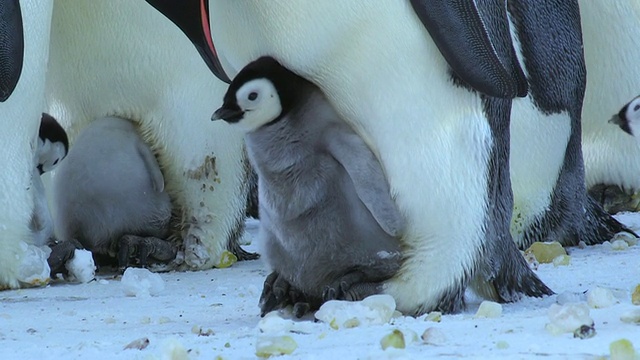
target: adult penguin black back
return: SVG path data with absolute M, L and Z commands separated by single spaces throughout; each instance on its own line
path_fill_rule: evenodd
M 24 50 L 24 42 L 22 18 L 20 6 L 18 0 L 2 0 L 0 3 L 0 102 L 6 101 L 12 93 L 16 86 L 22 70 Z
M 547 0 L 543 1 L 508 1 L 508 9 L 513 25 L 512 33 L 529 83 L 529 94 L 527 98 L 515 100 L 513 104 L 511 130 L 511 173 L 515 202 L 512 234 L 521 248 L 525 248 L 535 241 L 557 241 L 566 246 L 577 245 L 581 240 L 588 244 L 598 244 L 610 239 L 619 231 L 630 231 L 604 211 L 586 192 L 584 169 L 581 146 L 581 112 L 585 90 L 586 74 L 582 45 L 579 8 L 577 1 Z

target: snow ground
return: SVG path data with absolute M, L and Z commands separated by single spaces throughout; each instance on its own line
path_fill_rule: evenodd
M 260 320 L 257 304 L 266 272 L 262 261 L 238 262 L 230 268 L 196 272 L 161 274 L 165 287 L 158 296 L 144 297 L 126 296 L 120 281 L 102 275 L 95 281 L 84 284 L 55 283 L 45 287 L 0 292 L 0 359 L 254 359 L 258 340 L 267 335 L 279 335 L 273 327 L 261 335 L 258 325 Z M 424 358 L 436 356 L 455 358 L 562 359 L 591 359 L 609 355 L 610 342 L 626 338 L 640 351 L 640 325 L 625 323 L 619 319 L 623 313 L 640 307 L 631 304 L 631 290 L 640 283 L 640 244 L 618 252 L 606 244 L 582 249 L 570 248 L 571 264 L 567 266 L 540 265 L 537 274 L 557 293 L 565 292 L 582 293 L 597 286 L 611 288 L 618 298 L 618 303 L 608 308 L 590 309 L 597 334 L 590 339 L 575 339 L 572 334 L 552 335 L 545 328 L 548 310 L 556 301 L 556 296 L 539 299 L 528 298 L 513 304 L 505 304 L 500 318 L 474 318 L 480 301 L 471 301 L 463 314 L 443 316 L 441 322 L 429 322 L 421 318 L 399 317 L 386 324 L 334 330 L 328 324 L 306 320 L 298 325 L 297 331 L 287 333 L 298 345 L 292 354 L 282 358 L 307 359 L 399 359 Z M 405 349 L 381 349 L 380 340 L 397 328 L 405 334 L 407 344 Z M 427 328 L 435 328 L 442 337 L 439 346 L 424 344 L 419 338 Z M 621 214 L 618 218 L 640 231 L 640 214 Z M 124 349 L 132 341 L 148 338 L 148 346 L 143 349 Z M 256 222 L 249 222 L 250 231 L 256 232 Z M 417 341 L 411 342 L 412 332 L 417 335 Z M 255 243 L 247 248 L 255 251 Z

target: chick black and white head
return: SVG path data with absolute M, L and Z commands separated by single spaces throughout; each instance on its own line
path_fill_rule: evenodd
M 62 159 L 67 155 L 69 146 L 68 139 L 66 132 L 60 124 L 51 116 L 43 112 L 39 131 L 38 146 L 36 155 L 38 163 L 37 167 L 41 175 L 45 172 L 50 171 L 57 166 Z
M 609 122 L 616 124 L 624 131 L 633 136 L 640 136 L 640 96 L 638 96 L 624 106 Z
M 231 124 L 236 124 L 246 131 L 253 131 L 267 124 L 275 122 L 287 114 L 298 102 L 304 94 L 308 82 L 284 67 L 272 57 L 264 56 L 250 63 L 242 69 L 232 81 L 224 97 L 222 106 L 213 113 L 212 120 L 222 119 Z

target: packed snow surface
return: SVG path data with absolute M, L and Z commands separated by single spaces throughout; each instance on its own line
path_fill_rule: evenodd
M 596 359 L 605 356 L 640 352 L 640 306 L 632 304 L 632 293 L 640 283 L 640 245 L 632 244 L 623 250 L 608 244 L 568 249 L 571 262 L 565 266 L 541 263 L 535 272 L 558 294 L 540 299 L 526 298 L 516 303 L 484 306 L 494 317 L 476 317 L 482 301 L 469 293 L 466 311 L 453 315 L 430 314 L 415 318 L 402 316 L 391 310 L 393 303 L 386 297 L 372 298 L 360 303 L 345 304 L 338 302 L 325 305 L 315 316 L 324 318 L 317 322 L 312 313 L 301 320 L 293 319 L 288 312 L 274 312 L 260 319 L 258 304 L 263 282 L 268 272 L 262 260 L 235 263 L 229 268 L 195 272 L 175 272 L 156 274 L 161 283 L 154 283 L 152 273 L 138 272 L 137 278 L 96 273 L 96 281 L 73 283 L 56 280 L 48 286 L 0 292 L 0 359 L 256 359 L 256 353 L 265 356 L 283 354 L 278 359 L 416 359 L 439 356 L 448 358 L 561 359 Z M 618 217 L 637 231 L 640 227 L 640 214 L 624 214 Z M 248 221 L 250 232 L 256 233 L 256 221 Z M 254 251 L 260 247 L 255 241 L 246 248 Z M 122 291 L 128 282 L 134 290 Z

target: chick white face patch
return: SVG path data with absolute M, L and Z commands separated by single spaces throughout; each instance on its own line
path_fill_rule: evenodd
M 282 113 L 282 105 L 277 90 L 272 82 L 263 78 L 247 81 L 236 93 L 237 104 L 244 113 L 243 119 L 237 123 L 248 131 L 252 131 L 276 119 Z

